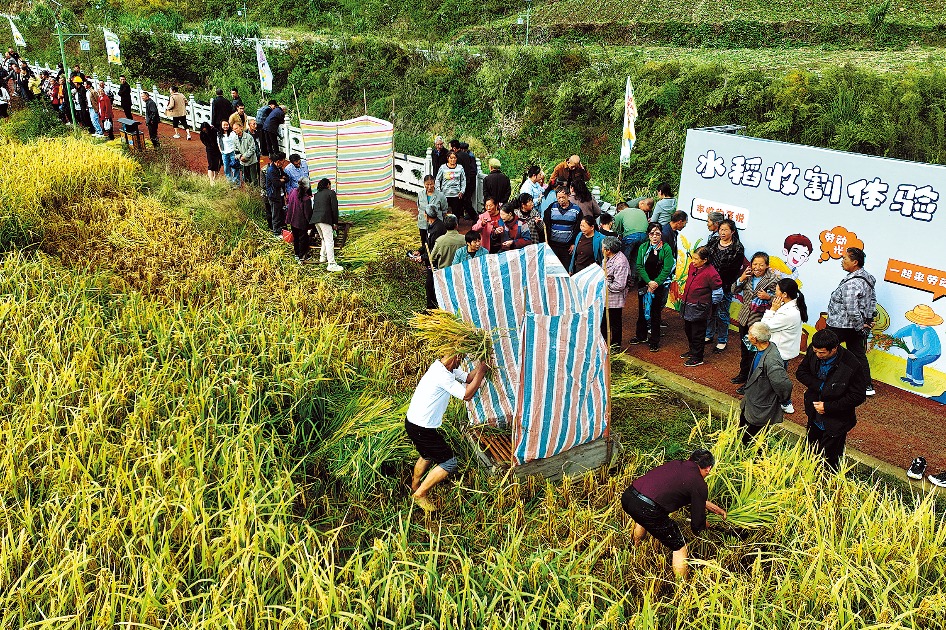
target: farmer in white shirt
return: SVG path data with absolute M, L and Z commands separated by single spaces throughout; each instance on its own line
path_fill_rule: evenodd
M 429 491 L 451 473 L 456 471 L 458 464 L 457 458 L 438 430 L 441 424 L 451 396 L 467 401 L 471 400 L 482 383 L 488 367 L 480 361 L 472 373 L 459 370 L 462 355 L 449 355 L 433 363 L 421 379 L 412 397 L 406 416 L 405 427 L 408 437 L 421 455 L 415 464 L 412 481 L 412 499 L 423 509 L 428 512 L 436 511 L 436 507 L 427 497 Z M 435 465 L 421 482 L 432 461 Z

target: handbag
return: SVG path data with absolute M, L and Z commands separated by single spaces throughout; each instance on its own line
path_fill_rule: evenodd
M 692 303 L 684 303 L 682 315 L 685 321 L 699 321 L 708 319 L 710 307 L 708 304 Z
M 284 228 L 282 231 L 282 236 L 283 240 L 287 243 L 293 243 L 293 233 L 289 230 Z

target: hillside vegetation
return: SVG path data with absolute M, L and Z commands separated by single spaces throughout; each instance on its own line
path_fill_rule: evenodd
M 946 3 L 940 0 L 862 4 L 837 0 L 808 5 L 750 0 L 685 5 L 660 2 L 629 6 L 607 0 L 561 0 L 533 5 L 531 46 L 521 46 L 525 26 L 516 24 L 525 7 L 461 2 L 434 3 L 294 4 L 266 0 L 251 7 L 251 30 L 276 22 L 286 35 L 300 34 L 287 51 L 267 51 L 275 75 L 273 96 L 307 119 L 338 120 L 366 113 L 394 122 L 396 150 L 421 156 L 437 134 L 468 140 L 479 158 L 499 157 L 507 174 L 517 178 L 531 162 L 550 168 L 578 150 L 608 199 L 615 200 L 664 181 L 677 184 L 686 128 L 725 124 L 745 125 L 748 135 L 836 149 L 934 163 L 946 162 L 946 72 L 946 49 L 933 46 L 946 31 Z M 241 43 L 235 29 L 242 20 L 198 14 L 202 7 L 215 16 L 232 16 L 235 6 L 213 0 L 186 5 L 170 0 L 159 5 L 85 8 L 84 19 L 111 19 L 122 37 L 124 72 L 134 79 L 166 89 L 174 83 L 206 103 L 216 87 L 238 86 L 252 111 L 260 100 L 253 47 Z M 617 159 L 625 77 L 633 80 L 640 116 L 637 122 L 638 141 L 619 192 Z M 21 26 L 37 54 L 54 60 L 48 8 L 38 4 L 22 15 Z M 166 33 L 187 28 L 237 37 L 225 45 L 195 42 L 182 44 Z M 92 58 L 99 71 L 107 65 Z

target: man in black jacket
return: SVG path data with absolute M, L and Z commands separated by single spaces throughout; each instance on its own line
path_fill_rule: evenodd
M 230 100 L 224 97 L 222 89 L 217 89 L 215 98 L 211 102 L 211 123 L 214 128 L 218 130 L 222 129 L 221 121 L 228 121 L 234 110 Z
M 843 453 L 847 434 L 856 424 L 855 408 L 866 400 L 868 377 L 863 367 L 853 353 L 841 347 L 839 337 L 829 329 L 816 331 L 812 337 L 807 354 L 797 370 L 797 379 L 808 388 L 804 397 L 805 410 L 808 418 L 807 439 L 809 446 L 822 454 L 826 465 L 833 470 L 837 470 Z
M 496 158 L 491 158 L 488 163 L 490 173 L 483 179 L 483 191 L 484 199 L 491 196 L 498 204 L 503 205 L 507 204 L 511 195 L 511 183 L 510 178 L 501 171 L 501 162 Z
M 275 104 L 263 124 L 263 131 L 266 137 L 265 141 L 270 151 L 279 150 L 279 128 L 285 121 L 286 112 L 284 107 Z
M 432 171 L 431 175 L 435 177 L 439 171 L 441 165 L 446 164 L 449 151 L 444 145 L 444 140 L 442 136 L 437 135 L 434 142 L 434 146 L 431 151 Z
M 131 87 L 127 81 L 125 76 L 120 76 L 120 84 L 118 92 L 118 96 L 120 101 L 120 106 L 124 113 L 124 118 L 132 118 L 132 110 Z
M 438 309 L 435 292 L 434 285 L 432 264 L 429 257 L 429 253 L 433 250 L 437 240 L 447 232 L 444 222 L 437 217 L 436 208 L 428 207 L 426 213 L 428 226 L 425 247 L 420 253 L 420 257 L 426 266 L 426 285 L 427 309 Z
M 157 105 L 147 92 L 142 92 L 142 97 L 145 107 L 145 123 L 149 133 L 149 136 L 154 148 L 159 147 L 158 132 L 158 128 L 160 120 Z

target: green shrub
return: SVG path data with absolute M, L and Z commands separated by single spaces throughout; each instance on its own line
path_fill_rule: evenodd
M 21 109 L 14 111 L 9 118 L 0 122 L 0 137 L 6 141 L 15 140 L 23 143 L 42 137 L 55 137 L 65 135 L 67 130 L 47 103 L 34 100 Z

